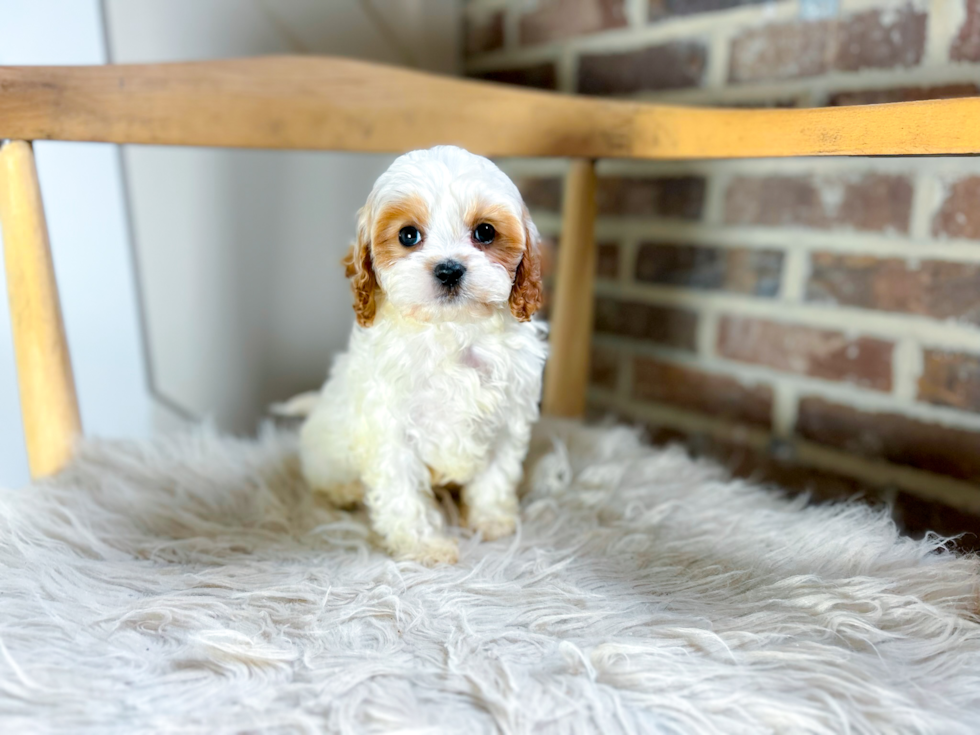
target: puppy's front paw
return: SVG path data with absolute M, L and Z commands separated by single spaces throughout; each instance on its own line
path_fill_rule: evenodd
M 419 542 L 411 548 L 402 550 L 396 555 L 402 559 L 416 561 L 430 567 L 440 564 L 457 564 L 459 554 L 457 539 L 443 536 L 432 536 Z
M 517 514 L 504 512 L 492 514 L 482 514 L 471 511 L 467 513 L 466 522 L 467 526 L 482 535 L 483 540 L 490 541 L 513 534 L 516 527 Z

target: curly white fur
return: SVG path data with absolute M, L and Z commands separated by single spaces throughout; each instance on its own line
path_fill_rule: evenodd
M 467 213 L 479 207 L 513 221 L 526 257 L 536 257 L 537 234 L 514 184 L 488 160 L 454 147 L 443 146 L 402 156 L 378 180 L 361 214 L 352 277 L 370 277 L 372 311 L 363 324 L 354 326 L 347 352 L 336 359 L 322 394 L 301 434 L 302 466 L 309 484 L 342 506 L 364 499 L 385 546 L 395 555 L 431 563 L 457 561 L 456 541 L 445 533 L 443 516 L 434 502 L 432 484 L 461 486 L 466 522 L 489 540 L 513 532 L 517 516 L 516 488 L 538 404 L 546 346 L 538 324 L 518 320 L 508 307 L 521 251 L 506 266 L 497 261 L 506 257 L 476 246 Z M 392 231 L 409 224 L 424 230 L 422 243 L 410 249 L 394 244 L 394 256 L 379 253 L 379 220 L 386 216 L 393 219 Z M 449 294 L 432 273 L 437 263 L 458 262 L 467 268 L 459 287 Z M 370 273 L 358 272 L 362 256 Z
M 773 733 L 974 735 L 980 722 L 980 626 L 977 622 L 979 560 L 948 553 L 934 536 L 918 542 L 899 535 L 887 514 L 859 505 L 809 507 L 747 483 L 727 481 L 716 467 L 641 445 L 632 432 L 544 422 L 534 429 L 518 535 L 486 544 L 453 527 L 461 542 L 459 565 L 432 568 L 393 559 L 373 546 L 364 513 L 340 511 L 307 489 L 299 471 L 293 434 L 271 432 L 254 442 L 204 432 L 140 446 L 91 441 L 64 475 L 55 481 L 0 493 L 0 732 L 14 734 L 262 733 L 685 734 Z

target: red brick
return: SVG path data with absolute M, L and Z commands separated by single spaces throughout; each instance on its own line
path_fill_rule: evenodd
M 706 372 L 689 367 L 648 358 L 639 357 L 634 360 L 633 381 L 633 396 L 640 400 L 657 402 L 692 410 L 704 414 L 731 419 L 740 422 L 767 427 L 771 424 L 772 402 L 772 391 L 770 387 L 745 385 L 728 376 Z
M 855 71 L 866 68 L 889 68 L 914 66 L 921 61 L 925 43 L 926 15 L 907 7 L 896 11 L 871 10 L 849 16 L 841 20 L 801 21 L 773 24 L 745 31 L 732 40 L 728 78 L 732 83 L 809 77 L 833 71 Z
M 937 350 L 925 350 L 923 372 L 918 382 L 919 400 L 960 409 L 980 412 L 980 355 L 975 355 Z
M 500 49 L 504 44 L 504 11 L 496 11 L 486 16 L 478 17 L 465 16 L 464 21 L 465 51 L 467 56 L 481 54 Z
M 619 274 L 619 247 L 618 243 L 601 242 L 597 244 L 597 266 L 596 273 L 598 277 L 615 279 Z
M 603 177 L 598 180 L 597 195 L 597 208 L 600 215 L 652 216 L 675 217 L 688 220 L 699 219 L 702 211 L 705 193 L 705 180 L 699 176 L 665 178 Z M 522 177 L 516 182 L 528 208 L 556 212 L 560 212 L 562 200 L 562 180 L 556 177 Z
M 522 44 L 535 44 L 588 34 L 614 28 L 626 27 L 627 23 L 624 7 L 624 0 L 539 0 L 537 10 L 520 17 L 520 40 Z
M 561 179 L 556 177 L 524 177 L 515 181 L 526 204 L 530 209 L 539 209 L 554 212 L 559 212 L 561 208 L 563 187 Z
M 927 15 L 908 6 L 900 10 L 872 10 L 851 16 L 839 25 L 836 39 L 835 69 L 842 71 L 855 71 L 866 68 L 883 68 L 906 67 L 917 65 L 922 59 L 925 44 Z
M 980 95 L 980 86 L 973 84 L 952 84 L 932 87 L 911 87 L 849 91 L 836 93 L 829 98 L 827 104 L 831 106 L 844 106 L 893 103 L 939 99 L 960 98 Z
M 847 181 L 844 186 L 843 199 L 837 212 L 836 218 L 838 222 L 852 227 L 858 230 L 873 231 L 895 231 L 904 233 L 908 231 L 913 192 L 912 182 L 907 177 L 876 174 L 868 174 L 855 181 Z
M 545 283 L 542 293 L 541 303 L 537 313 L 537 317 L 545 321 L 550 321 L 550 309 L 553 299 L 553 289 L 550 284 Z
M 714 289 L 766 297 L 772 297 L 778 293 L 781 277 L 783 254 L 779 251 L 652 243 L 644 243 L 639 246 L 635 267 L 635 277 L 637 281 L 691 288 Z
M 737 7 L 771 2 L 771 0 L 648 0 L 648 20 L 655 21 L 674 16 L 680 16 L 725 10 Z
M 549 90 L 554 90 L 557 86 L 557 75 L 554 63 L 548 62 L 535 65 L 477 73 L 472 75 L 476 78 L 488 81 Z
M 764 177 L 738 176 L 730 183 L 726 192 L 725 221 L 731 224 L 777 226 L 798 226 L 822 229 L 848 227 L 864 231 L 895 231 L 904 233 L 908 231 L 913 186 L 907 177 L 881 174 L 866 174 L 859 177 L 768 176 Z
M 673 427 L 663 426 L 652 424 L 644 425 L 646 439 L 650 444 L 657 445 L 667 445 L 676 444 L 685 445 L 688 439 L 688 435 L 681 431 Z
M 889 392 L 892 385 L 892 367 L 893 343 L 867 337 L 851 338 L 841 332 L 743 317 L 725 316 L 720 323 L 717 348 L 720 355 L 733 360 L 770 367 L 774 369 L 830 380 L 848 382 L 866 388 Z
M 700 177 L 652 178 L 620 177 L 603 177 L 598 180 L 596 199 L 598 215 L 656 216 L 695 220 L 700 219 L 705 195 L 705 180 Z
M 950 58 L 955 61 L 964 61 L 973 62 L 980 61 L 980 0 L 966 0 L 966 18 L 951 46 L 950 53 Z
M 900 414 L 865 412 L 818 398 L 808 397 L 800 401 L 797 428 L 799 435 L 813 442 L 837 448 L 849 453 L 909 466 L 942 475 L 970 481 L 980 481 L 980 433 L 920 421 Z
M 558 242 L 556 238 L 547 236 L 541 238 L 540 244 L 541 264 L 540 263 L 542 277 L 546 279 L 554 274 L 557 257 Z
M 741 462 L 738 455 L 729 458 L 724 464 L 734 476 L 765 484 L 774 485 L 793 494 L 807 493 L 815 501 L 841 501 L 859 499 L 871 505 L 884 505 L 881 488 L 869 485 L 851 477 L 787 461 L 781 461 L 771 456 L 745 449 L 741 453 Z
M 610 390 L 615 390 L 618 376 L 619 356 L 616 351 L 605 348 L 594 346 L 591 351 L 590 372 L 590 384 Z
M 939 319 L 953 319 L 972 324 L 980 324 L 980 265 L 926 260 L 911 263 L 902 259 L 815 252 L 811 261 L 811 273 L 807 286 L 807 301 L 921 315 Z
M 980 239 L 980 175 L 962 179 L 951 185 L 942 204 L 933 221 L 933 234 L 949 237 L 959 238 Z
M 641 339 L 664 345 L 694 351 L 696 340 L 697 316 L 692 312 L 674 308 L 607 298 L 597 298 L 595 304 L 595 332 L 614 334 L 637 339 Z
M 964 553 L 975 553 L 980 551 L 980 517 L 964 512 L 941 503 L 922 499 L 905 492 L 899 492 L 894 500 L 894 514 L 896 522 L 902 531 L 914 537 L 921 537 L 930 531 L 946 537 L 957 537 L 953 547 Z
M 580 57 L 578 68 L 578 91 L 583 94 L 594 95 L 627 95 L 640 92 L 695 87 L 700 85 L 706 62 L 706 49 L 701 43 L 685 42 L 668 43 L 638 50 L 618 53 L 585 54 Z
M 852 477 L 814 468 L 795 462 L 790 458 L 784 459 L 771 452 L 756 449 L 739 442 L 697 433 L 686 433 L 670 427 L 647 425 L 647 434 L 655 444 L 681 444 L 687 447 L 692 456 L 708 458 L 718 462 L 734 476 L 758 483 L 777 486 L 791 494 L 807 493 L 816 501 L 838 501 L 857 498 L 876 504 L 882 504 L 881 488 L 868 485 Z
M 781 79 L 793 79 L 818 75 L 830 71 L 832 42 L 836 26 L 830 21 L 817 22 L 797 22 L 773 24 L 743 32 L 733 39 L 730 51 L 729 80 L 734 83 Z
M 599 241 L 596 245 L 597 250 L 596 273 L 597 277 L 613 279 L 618 278 L 619 268 L 619 244 Z M 553 237 L 542 238 L 541 245 L 542 256 L 541 269 L 542 276 L 546 278 L 554 274 L 557 261 L 557 254 L 560 243 Z

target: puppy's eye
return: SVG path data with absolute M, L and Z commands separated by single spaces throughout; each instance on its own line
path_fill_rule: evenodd
M 480 223 L 475 229 L 473 234 L 476 241 L 484 245 L 492 243 L 495 237 L 496 232 L 494 227 L 488 223 Z
M 421 238 L 419 230 L 413 226 L 405 226 L 399 232 L 399 242 L 406 247 L 413 247 L 418 244 Z

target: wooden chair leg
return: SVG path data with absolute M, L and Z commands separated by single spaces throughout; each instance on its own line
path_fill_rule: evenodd
M 0 147 L 0 223 L 2 227 L 5 264 L 24 430 L 31 474 L 36 478 L 54 474 L 62 468 L 70 458 L 74 443 L 81 432 L 80 417 L 64 327 L 32 146 L 27 141 L 5 141 Z
M 558 256 L 557 279 L 550 317 L 550 356 L 546 368 L 542 411 L 550 416 L 581 417 L 585 412 L 589 374 L 590 350 L 593 321 L 596 256 L 594 229 L 596 210 L 596 184 L 595 163 L 590 160 L 574 160 L 565 179 L 562 220 L 561 241 Z

